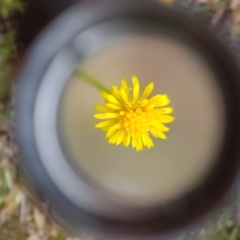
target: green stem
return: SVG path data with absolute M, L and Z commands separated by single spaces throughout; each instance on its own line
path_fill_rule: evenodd
M 75 74 L 87 83 L 91 85 L 101 91 L 110 92 L 110 90 L 92 76 L 85 72 L 81 70 L 77 70 Z

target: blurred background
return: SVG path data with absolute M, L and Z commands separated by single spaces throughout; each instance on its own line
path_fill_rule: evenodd
M 29 240 L 92 240 L 97 239 L 93 236 L 83 236 L 79 239 L 60 227 L 51 210 L 47 204 L 43 203 L 28 183 L 21 174 L 16 147 L 12 140 L 10 117 L 11 107 L 11 93 L 14 88 L 14 77 L 20 65 L 25 52 L 35 37 L 46 25 L 52 19 L 77 0 L 32 0 L 27 1 L 21 0 L 0 0 L 0 240 L 20 240 L 24 239 Z M 240 0 L 158 0 L 169 7 L 174 8 L 201 22 L 210 28 L 215 33 L 217 37 L 231 48 L 236 57 L 236 61 L 240 61 Z M 205 221 L 182 232 L 171 239 L 184 240 L 205 240 L 240 240 L 240 191 L 238 183 L 230 193 L 229 198 L 223 206 L 219 208 Z

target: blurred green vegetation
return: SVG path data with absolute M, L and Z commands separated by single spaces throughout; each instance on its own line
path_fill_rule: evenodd
M 8 111 L 7 111 L 10 100 L 10 95 L 11 85 L 14 73 L 14 68 L 16 64 L 17 59 L 16 42 L 15 44 L 16 34 L 16 30 L 12 26 L 11 22 L 12 22 L 11 16 L 17 11 L 23 10 L 23 2 L 20 0 L 0 0 L 0 126 L 4 124 L 8 123 L 9 120 Z
M 2 18 L 6 18 L 11 17 L 11 15 L 15 13 L 17 11 L 22 11 L 23 9 L 23 1 L 21 0 L 0 0 L 0 15 Z
M 193 10 L 193 11 L 198 12 L 215 11 L 227 5 L 225 4 L 228 4 L 229 0 L 221 0 L 217 1 L 208 1 L 204 2 L 203 0 L 202 4 L 196 5 L 196 6 Z
M 231 220 L 233 213 L 228 210 L 230 209 L 225 209 L 219 220 L 217 224 L 213 226 L 209 226 L 209 227 L 205 235 L 205 240 L 236 240 L 240 239 L 239 236 L 239 228 L 238 223 Z

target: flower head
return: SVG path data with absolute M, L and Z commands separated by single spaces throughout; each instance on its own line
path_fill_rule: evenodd
M 129 87 L 125 79 L 122 79 L 120 89 L 115 85 L 113 85 L 110 93 L 103 91 L 102 90 L 101 95 L 105 101 L 105 105 L 95 105 L 95 109 L 99 111 L 100 113 L 94 115 L 95 118 L 105 120 L 95 125 L 96 128 L 106 131 L 106 136 L 109 144 L 114 144 L 118 145 L 122 143 L 127 148 L 130 144 L 138 151 L 142 150 L 144 146 L 150 148 L 154 146 L 154 144 L 149 134 L 150 132 L 155 138 L 167 139 L 166 134 L 170 129 L 163 124 L 170 123 L 175 119 L 171 116 L 169 114 L 173 112 L 173 108 L 169 107 L 165 107 L 171 102 L 166 94 L 159 94 L 149 98 L 148 97 L 151 93 L 154 87 L 154 83 L 152 82 L 146 86 L 141 95 L 140 92 L 140 85 L 137 77 L 133 75 L 132 80 L 133 87 Z

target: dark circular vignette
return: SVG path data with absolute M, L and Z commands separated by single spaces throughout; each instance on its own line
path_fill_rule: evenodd
M 33 135 L 31 127 L 32 110 L 34 99 L 38 84 L 33 82 L 27 87 L 32 91 L 23 97 L 25 91 L 24 86 L 30 82 L 23 80 L 28 74 L 28 70 L 38 69 L 35 73 L 39 81 L 43 71 L 51 61 L 52 56 L 63 46 L 63 43 L 59 44 L 51 53 L 47 53 L 43 58 L 34 63 L 31 61 L 40 49 L 41 45 L 35 42 L 35 46 L 39 47 L 37 52 L 34 48 L 28 53 L 28 58 L 20 74 L 20 84 L 15 100 L 16 107 L 14 123 L 16 131 L 16 135 L 20 153 L 23 157 L 23 164 L 29 177 L 36 188 L 43 197 L 51 203 L 56 203 L 54 205 L 56 212 L 65 217 L 74 225 L 86 227 L 90 224 L 103 232 L 134 235 L 145 234 L 158 234 L 163 231 L 176 228 L 190 223 L 208 210 L 209 206 L 214 206 L 226 191 L 232 183 L 239 167 L 239 151 L 238 153 L 240 130 L 238 124 L 240 118 L 239 113 L 240 109 L 239 102 L 239 82 L 238 84 L 239 74 L 237 68 L 233 63 L 233 59 L 229 56 L 224 47 L 220 44 L 216 44 L 215 40 L 211 38 L 208 32 L 199 27 L 196 33 L 194 29 L 192 23 L 180 15 L 169 16 L 174 13 L 169 10 L 163 9 L 168 13 L 164 16 L 174 22 L 178 19 L 180 25 L 187 25 L 187 31 L 194 31 L 195 36 L 199 36 L 199 41 L 209 50 L 214 52 L 214 60 L 219 63 L 217 71 L 221 72 L 222 82 L 222 88 L 225 94 L 225 98 L 228 114 L 231 118 L 231 122 L 228 126 L 228 133 L 226 136 L 226 147 L 223 153 L 224 158 L 220 161 L 219 167 L 208 181 L 208 186 L 212 189 L 211 196 L 199 199 L 205 191 L 204 187 L 189 195 L 188 198 L 190 203 L 189 206 L 195 209 L 195 213 L 191 213 L 189 219 L 176 219 L 176 222 L 163 217 L 166 227 L 161 228 L 155 219 L 151 222 L 147 223 L 128 225 L 124 223 L 111 221 L 93 216 L 79 209 L 70 202 L 54 185 L 41 164 L 36 149 L 34 142 L 26 154 L 25 149 L 25 141 L 29 140 Z M 229 174 L 221 184 L 221 188 L 216 188 L 216 180 L 219 176 L 219 170 Z M 232 156 L 233 161 L 230 167 L 226 163 L 226 157 Z M 28 108 L 28 112 L 24 118 L 20 113 Z M 148 4 L 144 1 L 139 0 L 138 4 L 143 6 Z M 232 86 L 230 86 L 226 80 L 232 79 Z M 51 30 L 51 25 L 45 33 L 48 34 Z M 175 206 L 175 204 L 166 207 L 170 208 Z M 36 162 L 30 161 L 30 159 L 36 159 Z M 210 37 L 209 43 L 206 36 Z M 67 14 L 60 17 L 67 17 Z M 41 42 L 41 37 L 37 39 Z M 154 2 L 149 4 L 153 6 Z M 58 24 L 55 20 L 54 24 Z M 33 100 L 29 102 L 29 98 Z M 18 126 L 22 126 L 21 130 Z M 70 15 L 70 8 L 68 13 Z

